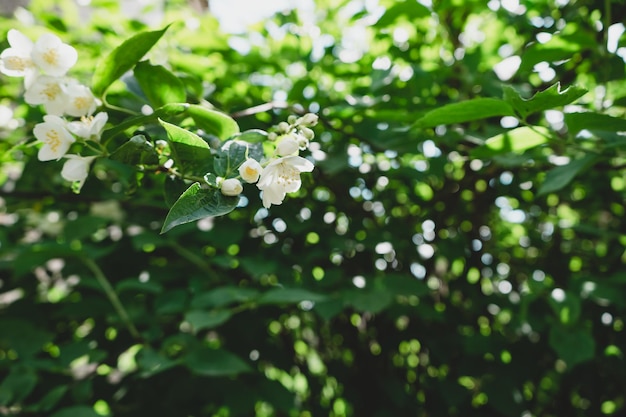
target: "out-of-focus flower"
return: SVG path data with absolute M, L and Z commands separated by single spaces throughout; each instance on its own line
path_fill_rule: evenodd
M 252 158 L 248 158 L 239 168 L 239 172 L 242 179 L 248 183 L 253 183 L 257 182 L 261 173 L 263 169 L 259 162 Z
M 289 134 L 281 137 L 276 148 L 276 154 L 280 156 L 287 156 L 292 155 L 297 153 L 300 147 L 297 139 L 294 134 Z
M 64 90 L 67 97 L 67 102 L 64 110 L 65 114 L 76 117 L 80 117 L 90 115 L 95 111 L 98 103 L 94 95 L 88 87 L 79 83 L 75 80 L 71 79 Z
M 26 91 L 24 96 L 25 100 L 28 104 L 35 105 L 43 104 L 46 112 L 51 115 L 60 116 L 64 114 L 67 104 L 68 97 L 65 92 L 65 86 L 62 78 L 43 75 L 36 78 L 30 87 Z
M 243 190 L 243 186 L 239 180 L 235 178 L 230 178 L 222 181 L 221 186 L 221 191 L 223 195 L 230 196 L 238 196 Z
M 64 76 L 67 72 L 77 61 L 77 51 L 71 46 L 63 43 L 60 38 L 52 34 L 43 34 L 38 39 L 33 46 L 31 56 L 34 63 L 47 75 L 58 77 Z
M 301 185 L 300 173 L 305 172 L 311 172 L 314 167 L 313 163 L 304 158 L 295 155 L 275 159 L 270 162 L 265 168 L 262 173 L 257 184 L 258 188 L 263 191 L 262 200 L 265 208 L 269 208 L 272 204 L 277 205 L 281 204 L 287 193 L 294 192 L 300 189 Z
M 69 122 L 67 125 L 68 130 L 79 137 L 89 140 L 99 141 L 103 129 L 108 119 L 108 114 L 104 112 L 100 112 L 93 116 L 84 116 L 78 121 Z
M 21 77 L 27 77 L 34 74 L 36 70 L 36 66 L 31 57 L 33 46 L 33 42 L 18 30 L 12 29 L 8 31 L 7 37 L 10 47 L 2 51 L 0 55 L 0 72 L 8 76 Z
M 318 123 L 319 119 L 319 115 L 312 113 L 308 113 L 297 119 L 295 123 L 296 125 L 305 126 L 307 127 L 314 126 Z
M 62 167 L 61 175 L 66 181 L 79 182 L 79 187 L 80 189 L 88 176 L 90 165 L 95 158 L 94 156 L 85 157 L 78 155 L 64 155 L 67 160 Z
M 45 115 L 43 123 L 36 124 L 33 131 L 36 138 L 45 144 L 40 149 L 38 153 L 38 159 L 41 161 L 58 160 L 66 154 L 69 148 L 75 139 L 66 128 L 65 121 L 58 116 L 50 115 Z

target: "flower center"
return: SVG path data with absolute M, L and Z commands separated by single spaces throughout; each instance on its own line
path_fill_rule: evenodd
M 279 171 L 277 182 L 278 183 L 284 186 L 289 185 L 295 182 L 299 181 L 299 176 L 300 172 L 295 168 L 290 165 L 285 164 L 281 164 L 281 168 Z
M 11 70 L 22 71 L 26 69 L 26 68 L 30 66 L 30 60 L 26 58 L 24 58 L 12 56 L 13 57 L 8 57 L 8 58 L 5 62 L 6 68 L 10 69 Z
M 43 55 L 43 57 L 44 61 L 50 65 L 57 65 L 58 55 L 58 53 L 56 49 L 48 49 Z
M 48 84 L 42 91 L 42 92 L 47 98 L 50 101 L 54 100 L 61 91 L 61 88 L 56 84 Z
M 82 110 L 88 109 L 91 103 L 90 99 L 86 97 L 78 97 L 74 99 L 74 105 L 77 109 Z
M 61 140 L 59 136 L 59 133 L 55 130 L 50 130 L 45 134 L 46 138 L 45 143 L 50 147 L 52 151 L 56 153 L 58 148 L 61 144 Z

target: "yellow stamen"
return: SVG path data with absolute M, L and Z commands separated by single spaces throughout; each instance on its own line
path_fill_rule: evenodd
M 46 134 L 46 136 L 45 143 L 50 147 L 52 151 L 56 153 L 58 148 L 61 144 L 61 140 L 57 131 L 53 130 L 49 130 Z
M 42 90 L 42 93 L 46 96 L 48 100 L 52 101 L 53 100 L 57 97 L 57 95 L 61 93 L 61 88 L 56 84 L 48 84 L 45 89 Z
M 51 65 L 57 65 L 58 55 L 57 50 L 55 49 L 49 49 L 43 54 L 43 58 L 45 62 Z

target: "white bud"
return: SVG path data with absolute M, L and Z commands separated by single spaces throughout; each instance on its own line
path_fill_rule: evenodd
M 259 162 L 252 158 L 248 158 L 239 168 L 239 172 L 243 180 L 249 183 L 253 183 L 257 182 L 262 171 L 262 167 Z
M 287 133 L 290 129 L 290 125 L 286 122 L 280 122 L 277 126 L 277 130 L 281 133 Z
M 318 122 L 319 118 L 317 114 L 312 113 L 308 113 L 301 117 L 300 117 L 296 123 L 298 125 L 307 126 L 312 127 L 310 126 L 315 126 Z
M 315 137 L 314 131 L 307 127 L 301 127 L 300 130 L 300 132 L 306 139 L 311 140 Z
M 277 155 L 282 156 L 286 156 L 291 155 L 297 152 L 300 146 L 294 135 L 286 135 L 281 139 L 276 148 Z
M 224 180 L 221 184 L 221 191 L 223 195 L 230 196 L 238 196 L 243 191 L 243 187 L 241 183 L 238 179 L 234 178 L 230 178 Z

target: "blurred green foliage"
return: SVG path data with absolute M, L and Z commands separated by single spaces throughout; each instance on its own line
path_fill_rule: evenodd
M 210 13 L 200 14 L 178 1 L 167 1 L 163 19 L 150 28 L 143 21 L 123 18 L 116 0 L 92 0 L 88 8 L 69 1 L 32 0 L 26 12 L 0 20 L 1 35 L 13 27 L 32 37 L 51 30 L 80 52 L 74 76 L 88 83 L 102 57 L 133 35 L 173 24 L 146 57 L 176 74 L 189 102 L 207 102 L 235 117 L 241 129 L 268 128 L 293 113 L 316 112 L 321 115 L 310 157 L 317 162 L 298 195 L 266 211 L 253 188 L 247 189 L 239 208 L 227 215 L 178 226 L 160 235 L 168 208 L 162 193 L 183 192 L 164 175 L 144 173 L 123 160 L 98 160 L 80 194 L 73 194 L 59 175 L 60 163 L 37 161 L 35 147 L 14 146 L 33 142 L 32 129 L 43 113 L 21 102 L 21 83 L 3 76 L 0 96 L 0 415 L 71 417 L 100 416 L 293 416 L 620 416 L 626 409 L 625 319 L 626 305 L 625 137 L 626 85 L 620 1 L 562 0 L 468 2 L 437 0 L 426 6 L 414 1 L 316 0 L 309 9 L 286 11 L 251 28 L 250 33 L 226 35 Z M 109 103 L 135 109 L 164 96 L 141 93 L 158 69 L 146 68 L 113 83 L 108 90 Z M 105 296 L 101 278 L 110 281 L 129 318 L 123 318 Z M 113 126 L 126 116 L 111 111 Z

